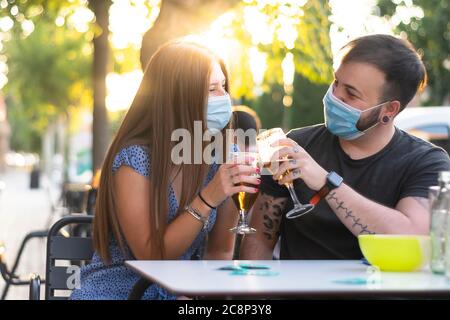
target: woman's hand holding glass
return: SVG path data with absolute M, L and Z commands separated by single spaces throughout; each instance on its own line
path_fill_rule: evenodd
M 235 205 L 239 212 L 239 219 L 238 224 L 234 227 L 230 229 L 231 232 L 243 235 L 246 234 L 251 234 L 256 232 L 256 229 L 249 226 L 248 221 L 248 214 L 252 207 L 256 199 L 258 194 L 256 193 L 238 192 L 232 196 Z M 229 162 L 240 165 L 250 166 L 257 172 L 253 174 L 253 179 L 257 181 L 259 188 L 260 178 L 259 166 L 260 164 L 259 157 L 258 153 L 248 152 L 232 152 L 229 157 Z M 249 186 L 252 184 L 248 182 L 238 182 L 238 184 L 243 184 Z
M 253 193 L 258 193 L 261 180 L 259 179 L 260 169 L 254 166 L 248 164 L 228 163 L 221 164 L 217 172 L 214 177 L 209 183 L 201 192 L 202 196 L 213 206 L 216 207 L 229 197 L 240 192 Z M 249 164 L 252 160 L 250 158 L 248 162 Z

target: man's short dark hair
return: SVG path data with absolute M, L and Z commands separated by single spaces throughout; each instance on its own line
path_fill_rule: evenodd
M 426 70 L 420 57 L 410 42 L 388 35 L 377 34 L 360 37 L 346 44 L 341 50 L 348 50 L 342 58 L 342 64 L 353 62 L 369 63 L 385 74 L 386 83 L 383 89 L 382 96 L 384 100 L 397 100 L 401 103 L 400 111 L 404 109 L 408 103 L 412 100 L 418 90 L 422 90 L 426 86 L 427 78 Z

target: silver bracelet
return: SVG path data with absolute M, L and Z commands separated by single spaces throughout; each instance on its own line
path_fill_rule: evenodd
M 205 217 L 200 214 L 199 211 L 194 208 L 193 208 L 190 206 L 186 206 L 185 209 L 188 213 L 190 213 L 193 217 L 203 223 L 203 230 L 207 230 L 208 228 L 209 221 L 209 217 Z

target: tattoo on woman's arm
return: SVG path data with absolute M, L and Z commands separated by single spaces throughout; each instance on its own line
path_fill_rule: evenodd
M 261 196 L 264 198 L 259 209 L 262 215 L 263 213 L 263 224 L 264 228 L 263 233 L 268 240 L 272 240 L 277 238 L 279 234 L 279 227 L 281 220 L 281 216 L 286 203 L 286 199 L 282 198 L 276 198 L 269 195 L 261 191 Z
M 352 210 L 346 207 L 343 201 L 340 201 L 336 196 L 336 192 L 332 192 L 328 195 L 327 200 L 333 202 L 329 205 L 335 205 L 335 210 L 344 214 L 344 219 L 350 219 L 352 222 L 352 228 L 358 228 L 360 229 L 359 234 L 375 234 L 375 232 L 371 231 L 368 229 L 368 225 L 363 224 L 360 218 L 358 218 L 354 215 L 353 214 Z

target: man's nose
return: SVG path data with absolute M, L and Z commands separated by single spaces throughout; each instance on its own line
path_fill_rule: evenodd
M 345 95 L 344 88 L 339 86 L 335 86 L 333 89 L 333 95 L 338 99 L 346 103 L 345 99 Z

